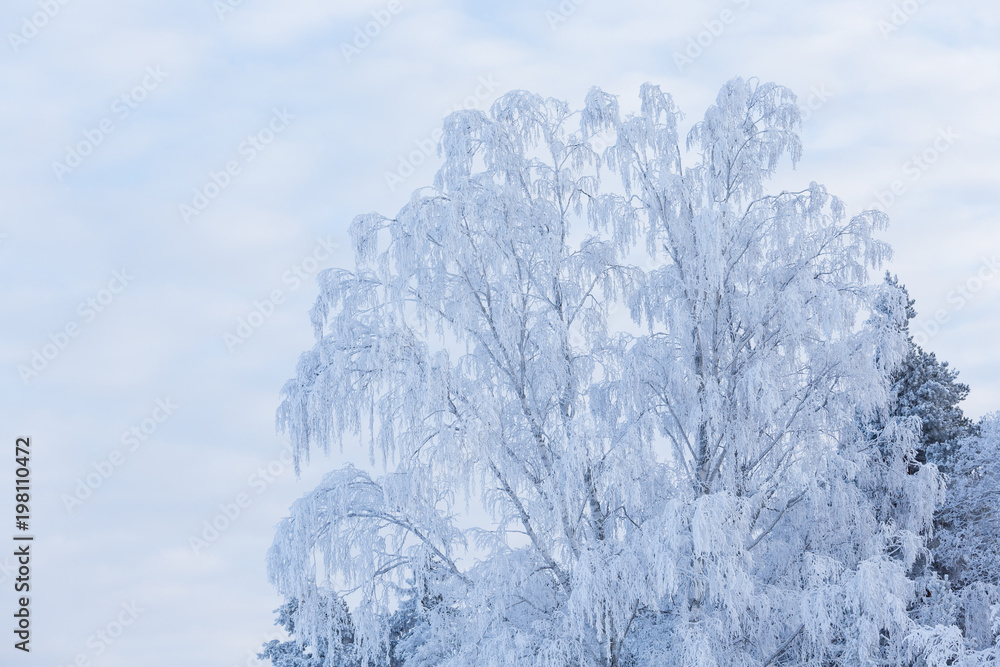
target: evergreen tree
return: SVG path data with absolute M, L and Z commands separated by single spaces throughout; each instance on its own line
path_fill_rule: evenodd
M 356 667 L 359 663 L 353 656 L 352 646 L 353 640 L 349 611 L 341 600 L 339 609 L 342 619 L 338 622 L 327 613 L 322 615 L 321 621 L 332 629 L 336 626 L 342 647 L 336 660 L 327 660 L 327 656 L 331 654 L 329 637 L 322 635 L 316 635 L 315 645 L 307 647 L 296 641 L 285 641 L 273 640 L 264 645 L 262 652 L 258 654 L 259 659 L 269 659 L 275 667 Z M 275 611 L 278 615 L 275 624 L 281 626 L 291 636 L 296 636 L 296 613 L 299 607 L 299 600 L 292 598 Z
M 264 645 L 257 657 L 262 660 L 270 660 L 275 667 L 358 667 L 362 664 L 355 646 L 353 620 L 346 604 L 342 599 L 330 599 L 329 604 L 336 608 L 337 614 L 322 613 L 316 620 L 319 632 L 313 633 L 315 644 L 307 646 L 296 640 L 286 641 L 272 640 Z M 417 616 L 417 609 L 420 604 L 428 604 L 427 600 L 420 601 L 412 588 L 403 592 L 401 604 L 388 620 L 389 649 L 386 657 L 369 662 L 369 667 L 403 667 L 404 661 L 398 656 L 414 652 L 420 642 L 419 637 L 411 636 Z M 298 599 L 292 598 L 276 610 L 277 616 L 275 624 L 283 628 L 289 636 L 296 637 L 296 617 L 300 607 Z M 330 651 L 331 638 L 327 633 L 332 630 L 336 632 L 334 639 L 337 644 L 337 651 Z
M 898 419 L 917 417 L 921 424 L 920 445 L 908 472 L 917 473 L 921 464 L 929 463 L 946 473 L 946 491 L 935 517 L 933 548 L 934 569 L 943 581 L 930 572 L 924 578 L 925 593 L 920 602 L 926 609 L 915 609 L 917 615 L 926 614 L 930 620 L 956 623 L 962 630 L 968 647 L 986 652 L 967 655 L 970 664 L 997 658 L 995 642 L 1000 634 L 1000 516 L 997 510 L 1000 505 L 1000 412 L 989 415 L 977 425 L 964 415 L 959 403 L 969 395 L 969 387 L 957 381 L 958 371 L 917 345 L 910 336 L 908 355 L 891 376 L 895 397 L 891 414 Z M 916 316 L 914 302 L 896 277 L 886 273 L 885 283 L 905 293 L 907 323 Z
M 972 421 L 966 417 L 959 405 L 969 395 L 969 387 L 965 384 L 957 382 L 958 371 L 949 367 L 948 362 L 939 362 L 934 352 L 928 352 L 916 345 L 911 335 L 908 354 L 899 367 L 893 372 L 892 383 L 895 400 L 892 415 L 903 418 L 913 416 L 919 417 L 921 421 L 920 445 L 915 459 L 920 463 L 930 461 L 940 466 L 947 466 L 947 450 L 950 443 L 957 443 L 961 438 L 973 434 L 976 429 Z M 886 283 L 903 291 L 906 299 L 907 323 L 916 317 L 915 301 L 910 299 L 908 291 L 898 281 L 898 277 L 887 274 L 885 278 Z

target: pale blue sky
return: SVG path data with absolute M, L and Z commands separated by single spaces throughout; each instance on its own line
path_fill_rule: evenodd
M 1000 272 L 983 267 L 1000 254 L 1000 131 L 1000 6 L 975 0 L 900 3 L 884 0 L 563 1 L 530 2 L 243 0 L 221 17 L 213 0 L 6 0 L 0 9 L 0 147 L 0 438 L 30 433 L 34 440 L 34 652 L 15 661 L 9 640 L 0 650 L 0 664 L 69 665 L 81 654 L 103 667 L 240 666 L 270 633 L 277 600 L 266 580 L 263 558 L 274 526 L 291 502 L 338 462 L 317 458 L 299 481 L 286 470 L 269 483 L 257 469 L 277 470 L 284 440 L 272 431 L 278 392 L 312 337 L 306 313 L 316 294 L 311 272 L 348 262 L 346 225 L 360 211 L 395 212 L 413 188 L 430 183 L 437 157 L 426 160 L 392 190 L 386 177 L 431 137 L 445 111 L 469 102 L 485 107 L 501 93 L 520 87 L 579 104 L 592 84 L 619 95 L 628 109 L 644 80 L 661 85 L 694 122 L 732 75 L 753 76 L 787 85 L 816 107 L 802 128 L 806 154 L 796 170 L 783 172 L 778 187 L 823 183 L 857 212 L 900 181 L 886 238 L 897 251 L 892 268 L 915 296 L 927 347 L 960 369 L 973 392 L 965 408 L 975 416 L 1000 407 Z M 251 503 L 213 543 L 195 555 L 188 540 L 242 493 Z M 117 450 L 119 466 L 70 514 L 62 499 Z M 231 351 L 223 337 L 276 292 L 279 302 L 248 339 Z M 72 170 L 52 167 L 102 125 L 112 129 Z M 116 632 L 123 605 L 134 601 L 143 611 L 99 656 L 97 630 Z M 345 48 L 374 16 L 388 23 L 357 53 Z M 44 369 L 24 382 L 17 369 L 57 342 Z M 206 188 L 217 197 L 187 223 L 180 210 Z M 14 598 L 0 555 L 0 612 L 9 620 Z M 705 28 L 703 54 L 680 68 L 675 59 Z M 48 4 L 53 15 L 35 32 L 23 24 Z M 12 455 L 0 459 L 0 479 L 12 479 Z M 134 452 L 122 433 L 147 430 Z M 935 160 L 924 169 L 910 160 L 925 151 Z M 891 22 L 895 3 L 917 8 Z

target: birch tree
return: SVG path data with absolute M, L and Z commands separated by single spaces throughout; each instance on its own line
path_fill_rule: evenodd
M 682 116 L 669 96 L 650 83 L 641 87 L 637 111 L 624 113 L 615 97 L 594 88 L 581 109 L 520 90 L 503 96 L 488 112 L 460 111 L 445 119 L 441 167 L 431 187 L 419 189 L 395 216 L 361 215 L 350 226 L 357 266 L 323 272 L 312 318 L 316 341 L 286 386 L 277 420 L 293 441 L 297 467 L 314 453 L 366 443 L 373 466 L 334 469 L 279 525 L 268 559 L 270 579 L 295 608 L 296 639 L 304 646 L 327 646 L 326 663 L 469 666 L 814 665 L 942 664 L 953 628 L 924 628 L 908 614 L 918 594 L 909 572 L 926 548 L 941 484 L 933 464 L 907 475 L 919 437 L 919 419 L 889 415 L 890 375 L 907 353 L 905 293 L 893 285 L 869 279 L 891 252 L 876 236 L 888 220 L 873 210 L 850 216 L 844 203 L 813 182 L 794 192 L 765 189 L 778 168 L 800 158 L 799 114 L 793 93 L 778 85 L 734 78 L 682 140 Z

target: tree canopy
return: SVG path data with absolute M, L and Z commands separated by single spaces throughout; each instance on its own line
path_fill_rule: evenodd
M 897 284 L 869 280 L 891 253 L 877 235 L 888 219 L 874 210 L 849 217 L 845 204 L 814 182 L 796 192 L 765 189 L 784 159 L 799 160 L 799 112 L 793 93 L 775 84 L 734 78 L 682 140 L 674 100 L 651 83 L 641 87 L 637 112 L 623 113 L 616 97 L 593 88 L 581 109 L 520 90 L 504 96 L 487 112 L 459 111 L 446 118 L 441 148 L 444 162 L 431 187 L 419 189 L 395 216 L 361 215 L 351 225 L 357 267 L 323 272 L 312 318 L 316 341 L 285 388 L 277 422 L 292 438 L 297 463 L 363 436 L 375 466 L 334 469 L 279 525 L 268 559 L 270 578 L 289 602 L 300 647 L 323 647 L 322 664 L 617 666 L 634 665 L 947 664 L 957 656 L 955 626 L 923 624 L 913 610 L 924 594 L 912 571 L 931 557 L 927 544 L 944 485 L 934 463 L 913 467 L 926 429 L 948 430 L 949 414 L 934 422 L 893 408 L 898 369 L 908 359 L 907 295 Z

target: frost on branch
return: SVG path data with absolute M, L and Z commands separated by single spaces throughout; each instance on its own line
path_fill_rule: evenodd
M 486 113 L 465 110 L 447 117 L 442 143 L 444 162 L 432 187 L 417 190 L 396 216 L 360 215 L 351 227 L 357 266 L 323 273 L 312 318 L 317 340 L 286 387 L 277 423 L 291 434 L 297 460 L 364 438 L 379 474 L 349 467 L 330 473 L 280 526 L 268 558 L 271 579 L 286 598 L 296 601 L 297 637 L 305 646 L 349 632 L 361 663 L 456 666 L 894 664 L 952 636 L 925 632 L 907 613 L 917 594 L 909 572 L 926 549 L 939 483 L 935 467 L 907 476 L 920 423 L 889 415 L 890 375 L 907 353 L 905 298 L 894 286 L 868 282 L 890 251 L 876 236 L 887 220 L 875 211 L 848 217 L 845 205 L 815 182 L 796 192 L 769 193 L 765 187 L 786 156 L 794 163 L 801 153 L 795 97 L 779 85 L 733 79 L 681 144 L 680 112 L 658 86 L 643 85 L 638 112 L 623 115 L 616 97 L 592 89 L 582 110 L 523 91 L 506 94 Z M 351 614 L 321 621 L 343 599 Z

